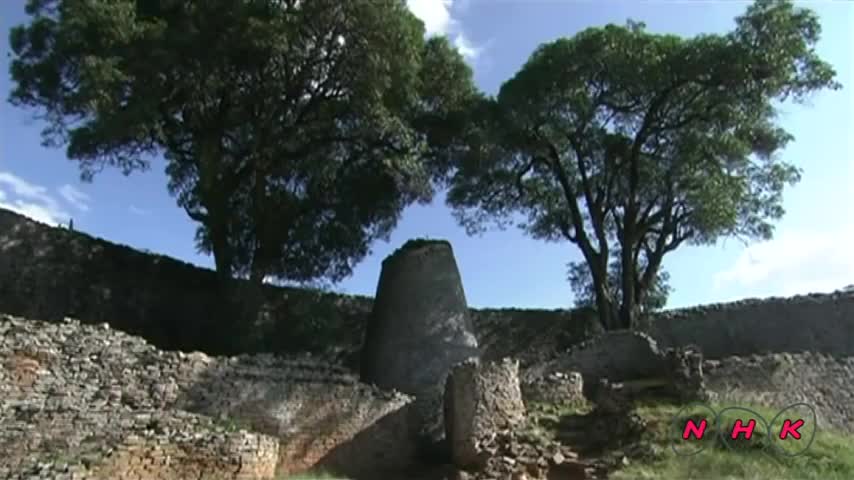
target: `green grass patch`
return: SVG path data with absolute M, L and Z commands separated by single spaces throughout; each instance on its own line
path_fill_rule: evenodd
M 834 431 L 816 431 L 814 442 L 804 450 L 815 427 L 814 420 L 805 412 L 801 412 L 806 423 L 800 430 L 802 440 L 780 440 L 778 436 L 784 417 L 779 418 L 771 426 L 758 421 L 752 438 L 748 441 L 742 437 L 733 441 L 728 435 L 735 420 L 740 417 L 746 424 L 750 419 L 750 413 L 743 411 L 725 411 L 718 427 L 727 433 L 724 440 L 712 434 L 714 416 L 708 410 L 696 409 L 681 411 L 681 406 L 657 403 L 638 406 L 638 413 L 649 422 L 649 429 L 643 441 L 650 443 L 659 454 L 653 458 L 633 460 L 610 477 L 614 480 L 645 479 L 728 479 L 737 480 L 796 479 L 834 480 L 854 479 L 854 436 Z M 702 440 L 692 439 L 686 443 L 680 439 L 684 423 L 689 417 L 698 422 L 706 418 L 709 430 Z M 778 412 L 768 408 L 750 406 L 767 421 L 771 422 Z M 730 405 L 712 405 L 716 412 L 721 412 Z M 784 456 L 774 448 L 783 449 L 783 453 L 793 454 L 803 451 L 799 456 Z M 678 456 L 673 447 L 683 454 L 704 450 L 690 456 Z M 792 414 L 793 419 L 802 418 L 799 414 Z M 771 439 L 766 435 L 770 428 Z
M 322 471 L 315 471 L 313 472 L 308 472 L 291 476 L 281 476 L 277 477 L 277 480 L 348 480 L 346 478 L 334 475 L 328 472 Z

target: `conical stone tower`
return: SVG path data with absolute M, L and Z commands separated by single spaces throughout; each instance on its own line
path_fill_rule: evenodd
M 368 325 L 362 354 L 361 373 L 362 381 L 387 389 L 395 389 L 416 397 L 413 413 L 413 420 L 419 440 L 424 441 L 425 453 L 445 454 L 442 404 L 444 384 L 451 367 L 469 358 L 479 357 L 478 345 L 470 318 L 460 276 L 451 246 L 447 241 L 433 240 L 411 240 L 383 261 L 382 268 L 372 314 Z

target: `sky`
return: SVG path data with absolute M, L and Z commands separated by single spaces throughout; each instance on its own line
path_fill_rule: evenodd
M 854 1 L 813 1 L 799 3 L 818 12 L 824 32 L 817 51 L 836 68 L 843 90 L 820 92 L 805 106 L 784 104 L 780 124 L 796 137 L 781 156 L 803 169 L 803 181 L 783 194 L 787 215 L 777 224 L 774 240 L 746 245 L 731 238 L 709 247 L 684 247 L 664 258 L 674 290 L 666 307 L 673 308 L 737 300 L 833 291 L 854 283 L 854 89 L 852 66 L 854 55 Z M 0 205 L 49 224 L 63 224 L 73 217 L 75 229 L 121 244 L 178 258 L 205 267 L 213 267 L 212 257 L 197 253 L 194 242 L 195 225 L 167 192 L 162 162 L 147 172 L 126 176 L 106 169 L 90 183 L 81 182 L 76 164 L 66 158 L 65 149 L 42 147 L 40 133 L 45 125 L 34 118 L 34 112 L 15 108 L 5 101 L 13 87 L 8 73 L 10 58 L 8 28 L 26 21 L 23 0 L 0 1 L 0 98 Z M 626 23 L 627 19 L 646 22 L 649 31 L 691 36 L 701 33 L 720 33 L 733 29 L 733 19 L 750 4 L 744 1 L 540 0 L 408 0 L 411 11 L 424 21 L 428 34 L 448 35 L 473 68 L 477 85 L 487 93 L 496 93 L 504 81 L 512 77 L 538 45 L 577 33 L 587 27 Z M 574 244 L 534 241 L 515 228 L 471 237 L 455 222 L 440 193 L 431 205 L 409 207 L 388 241 L 373 243 L 371 255 L 358 264 L 352 276 L 331 288 L 336 291 L 374 296 L 383 259 L 411 238 L 426 237 L 450 240 L 462 277 L 468 303 L 472 307 L 567 308 L 574 302 L 566 276 L 568 262 L 582 260 Z

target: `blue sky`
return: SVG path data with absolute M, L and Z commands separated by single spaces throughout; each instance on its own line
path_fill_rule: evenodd
M 854 2 L 838 1 L 802 2 L 819 13 L 824 28 L 819 53 L 836 67 L 843 90 L 818 94 L 807 107 L 785 105 L 781 122 L 797 138 L 782 155 L 805 171 L 802 182 L 785 193 L 786 216 L 778 225 L 774 241 L 745 245 L 730 239 L 713 247 L 683 248 L 664 259 L 675 290 L 667 307 L 677 307 L 748 298 L 831 291 L 854 283 L 854 141 L 852 60 L 854 56 Z M 105 171 L 90 184 L 81 183 L 76 165 L 65 157 L 63 149 L 51 149 L 40 146 L 41 123 L 33 119 L 32 112 L 17 109 L 4 102 L 10 90 L 8 28 L 24 21 L 23 0 L 0 2 L 0 49 L 0 97 L 0 205 L 55 224 L 73 217 L 76 229 L 120 243 L 172 256 L 203 266 L 212 266 L 212 259 L 196 253 L 193 241 L 195 226 L 167 193 L 162 163 L 146 173 L 125 177 L 115 171 Z M 480 88 L 492 94 L 517 71 L 537 45 L 587 28 L 612 23 L 624 24 L 628 18 L 645 22 L 651 31 L 684 35 L 727 31 L 749 3 L 737 0 L 693 1 L 409 0 L 411 10 L 423 20 L 430 33 L 449 35 L 469 60 Z M 517 230 L 495 231 L 471 238 L 455 222 L 440 196 L 432 205 L 408 208 L 389 242 L 376 242 L 371 256 L 358 265 L 353 276 L 334 287 L 337 291 L 374 295 L 382 259 L 407 240 L 416 237 L 445 238 L 453 244 L 469 302 L 474 307 L 518 307 L 565 308 L 573 302 L 565 276 L 567 262 L 581 259 L 578 251 L 568 243 L 552 244 L 531 240 Z

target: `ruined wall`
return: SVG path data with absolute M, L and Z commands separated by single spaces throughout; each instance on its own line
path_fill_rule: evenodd
M 624 330 L 610 332 L 576 345 L 566 353 L 544 362 L 539 363 L 525 372 L 525 380 L 532 381 L 554 372 L 579 372 L 584 378 L 584 385 L 593 386 L 598 379 L 604 377 L 615 382 L 661 376 L 667 369 L 666 358 L 653 339 L 640 332 Z
M 260 313 L 251 319 L 256 325 L 246 329 L 252 336 L 237 339 L 225 330 L 222 300 L 214 272 L 167 257 L 145 253 L 63 228 L 53 228 L 0 208 L 0 313 L 59 322 L 65 315 L 93 324 L 108 322 L 115 328 L 143 337 L 160 348 L 213 353 L 268 352 L 321 349 L 318 339 L 338 345 L 343 360 L 361 343 L 361 328 L 373 302 L 369 298 L 326 294 L 322 292 L 290 288 L 267 287 L 262 291 L 267 303 Z
M 734 405 L 748 405 L 753 404 L 766 405 L 778 410 L 800 402 L 806 403 L 815 409 L 818 425 L 822 429 L 832 429 L 854 434 L 854 389 L 850 388 L 854 380 L 854 357 L 837 357 L 826 354 L 806 352 L 802 353 L 779 353 L 762 355 L 734 356 L 718 360 L 706 360 L 703 367 L 707 387 L 716 394 L 718 401 Z
M 217 351 L 207 333 L 219 329 L 216 284 L 214 273 L 167 257 L 147 254 L 77 232 L 49 227 L 0 208 L 0 312 L 55 321 L 69 315 L 90 323 L 108 322 L 116 328 L 139 335 L 164 349 Z M 778 299 L 753 300 L 670 311 L 659 315 L 649 332 L 662 348 L 687 344 L 699 345 L 708 359 L 762 352 L 797 352 L 806 350 L 837 355 L 854 355 L 854 292 Z M 225 338 L 240 352 L 286 352 L 301 349 L 323 351 L 356 370 L 367 318 L 374 302 L 368 297 L 338 295 L 291 288 L 265 287 L 266 306 L 254 320 L 253 335 L 234 343 L 234 336 Z M 589 312 L 560 310 L 470 309 L 470 316 L 486 361 L 513 355 L 519 357 L 523 367 L 549 357 L 599 332 L 597 321 Z
M 665 312 L 656 319 L 649 332 L 662 348 L 693 343 L 700 347 L 706 358 L 720 358 L 732 355 L 747 355 L 756 353 L 793 352 L 810 351 L 842 356 L 854 356 L 854 292 L 837 292 L 830 294 L 818 294 L 786 298 L 756 299 L 724 304 L 716 304 Z
M 82 325 L 76 322 L 49 323 L 0 315 L 0 452 L 0 478 L 61 478 L 66 473 L 89 479 L 138 478 L 172 480 L 207 478 L 235 480 L 271 478 L 322 466 L 349 478 L 375 478 L 378 471 L 399 471 L 413 464 L 415 451 L 406 420 L 411 397 L 381 391 L 358 382 L 352 373 L 305 356 L 288 358 L 269 355 L 243 355 L 235 357 L 210 357 L 202 353 L 164 352 L 140 339 L 102 325 Z

